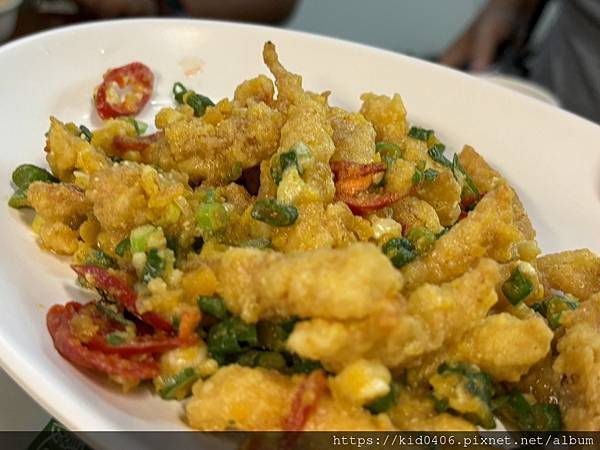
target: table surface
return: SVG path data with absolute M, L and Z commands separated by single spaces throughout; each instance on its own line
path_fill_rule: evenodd
M 44 410 L 26 393 L 0 368 L 0 396 L 3 406 L 0 410 L 0 431 L 41 431 L 51 418 L 48 413 Z

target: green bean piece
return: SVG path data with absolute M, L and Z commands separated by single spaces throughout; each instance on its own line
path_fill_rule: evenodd
M 200 296 L 197 301 L 199 307 L 202 312 L 210 315 L 218 319 L 223 320 L 228 316 L 228 312 L 225 306 L 224 302 L 221 297 L 215 296 Z
M 80 125 L 79 130 L 80 130 L 80 134 L 87 142 L 91 142 L 92 138 L 93 138 L 93 134 L 90 129 L 83 125 Z
M 540 403 L 533 405 L 532 410 L 534 421 L 534 429 L 537 431 L 558 431 L 562 430 L 562 419 L 559 405 L 553 404 L 541 404 Z
M 414 260 L 418 256 L 414 246 L 408 239 L 402 238 L 393 238 L 383 245 L 382 250 L 384 254 L 388 257 L 396 268 L 400 268 Z
M 298 217 L 298 211 L 294 206 L 285 204 L 275 199 L 264 199 L 256 201 L 251 213 L 251 217 L 257 220 L 276 227 L 284 227 L 293 225 L 296 221 Z
M 236 361 L 239 365 L 247 367 L 256 367 L 257 365 L 258 358 L 261 352 L 258 350 L 249 350 L 246 352 L 241 354 Z
M 165 262 L 163 258 L 159 253 L 159 250 L 155 248 L 149 250 L 145 264 L 142 273 L 142 278 L 145 284 L 151 281 L 151 280 L 160 276 L 164 270 L 165 266 Z
M 430 250 L 433 246 L 436 240 L 435 234 L 425 227 L 421 226 L 415 226 L 410 229 L 406 236 L 416 250 L 421 254 L 425 253 Z
M 130 249 L 130 242 L 129 238 L 126 238 L 119 242 L 115 248 L 115 253 L 119 256 L 123 257 L 125 255 L 126 251 Z
M 51 182 L 55 183 L 60 181 L 46 170 L 31 164 L 24 164 L 17 167 L 12 174 L 12 180 L 19 189 L 26 191 L 30 184 L 36 181 Z
M 390 385 L 390 389 L 388 393 L 384 396 L 377 399 L 365 405 L 365 408 L 369 410 L 373 414 L 378 414 L 383 413 L 387 411 L 393 407 L 397 403 L 400 391 L 400 387 L 398 383 L 392 382 Z
M 17 209 L 30 208 L 31 206 L 27 198 L 27 192 L 19 188 L 13 194 L 10 198 L 8 203 L 10 207 Z
M 451 168 L 452 166 L 452 162 L 448 160 L 444 154 L 445 148 L 444 144 L 435 144 L 428 150 L 428 154 L 432 160 L 446 167 Z
M 193 368 L 186 368 L 173 377 L 169 379 L 163 388 L 159 390 L 159 395 L 166 400 L 176 399 L 181 400 L 189 395 L 191 386 L 199 377 L 199 376 Z
M 286 369 L 286 361 L 280 352 L 266 351 L 264 352 L 260 352 L 256 360 L 256 366 L 268 369 L 272 369 L 282 371 Z
M 408 132 L 408 136 L 415 139 L 423 141 L 428 141 L 434 134 L 434 130 L 426 129 L 418 127 L 412 126 Z
M 530 280 L 525 277 L 521 272 L 517 266 L 513 271 L 510 276 L 502 285 L 502 292 L 511 304 L 516 305 L 526 298 L 533 290 L 533 286 Z
M 108 334 L 105 338 L 105 339 L 108 345 L 113 346 L 119 346 L 126 342 L 126 338 L 122 336 L 123 335 L 119 332 L 115 332 Z

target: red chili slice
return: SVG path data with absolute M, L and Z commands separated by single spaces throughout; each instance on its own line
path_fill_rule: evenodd
M 341 180 L 349 178 L 356 178 L 383 172 L 386 170 L 386 165 L 382 163 L 363 164 L 349 161 L 334 161 L 329 164 L 337 180 Z
M 177 337 L 159 336 L 141 336 L 130 342 L 127 342 L 117 346 L 111 346 L 106 341 L 105 336 L 97 335 L 85 345 L 89 348 L 108 354 L 117 354 L 124 357 L 136 355 L 162 353 L 180 347 L 185 347 L 193 344 L 198 340 L 191 336 L 185 339 Z
M 72 269 L 80 276 L 86 280 L 92 287 L 105 292 L 108 296 L 122 304 L 131 313 L 141 320 L 155 328 L 168 333 L 172 333 L 173 329 L 170 323 L 155 313 L 151 312 L 140 314 L 136 305 L 137 295 L 133 289 L 122 279 L 112 274 L 105 269 L 92 265 L 71 265 Z
M 357 215 L 365 215 L 388 206 L 400 199 L 402 196 L 396 193 L 387 193 L 379 194 L 363 193 L 353 197 L 351 196 L 338 195 L 337 199 L 347 204 L 353 213 Z
M 98 87 L 95 94 L 95 99 L 96 109 L 99 115 L 103 120 L 123 116 L 133 116 L 138 114 L 148 102 L 152 94 L 153 90 L 154 76 L 151 70 L 144 64 L 138 62 L 134 62 L 127 65 L 110 70 L 103 75 L 103 81 Z M 119 90 L 125 90 L 122 96 Z
M 47 327 L 52 338 L 56 350 L 66 359 L 74 364 L 82 367 L 96 370 L 127 381 L 137 381 L 155 378 L 160 372 L 160 368 L 157 362 L 150 356 L 137 360 L 126 359 L 116 354 L 108 354 L 88 348 L 71 332 L 70 322 L 82 305 L 74 302 L 70 302 L 65 305 L 53 305 L 47 313 Z
M 316 409 L 317 405 L 327 386 L 325 372 L 318 370 L 311 373 L 300 385 L 294 395 L 291 408 L 290 413 L 283 421 L 282 426 L 282 431 L 302 431 L 309 419 Z
M 365 176 L 353 178 L 348 178 L 340 180 L 335 183 L 336 191 L 339 195 L 344 195 L 353 196 L 365 191 L 369 189 L 373 183 L 373 175 L 365 175 Z
M 144 150 L 154 143 L 161 139 L 164 134 L 162 131 L 146 136 L 133 137 L 125 135 L 118 135 L 114 137 L 113 142 L 113 149 L 120 151 L 136 151 L 140 152 Z

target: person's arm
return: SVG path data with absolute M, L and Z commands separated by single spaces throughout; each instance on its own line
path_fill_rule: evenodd
M 187 13 L 193 16 L 208 18 L 253 22 L 272 23 L 278 23 L 283 21 L 289 17 L 293 10 L 296 4 L 296 0 L 179 0 Z
M 484 70 L 495 61 L 502 46 L 511 43 L 517 36 L 520 30 L 524 27 L 529 28 L 533 20 L 537 20 L 540 10 L 548 0 L 490 0 L 469 27 L 444 53 L 440 59 L 440 63 L 459 68 L 466 67 L 474 71 Z

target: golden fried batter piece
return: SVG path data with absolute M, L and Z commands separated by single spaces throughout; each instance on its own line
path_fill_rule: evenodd
M 273 106 L 274 100 L 274 86 L 272 81 L 264 75 L 259 75 L 258 77 L 244 81 L 236 89 L 234 95 L 234 101 L 243 106 L 248 106 L 253 103 L 264 103 L 270 106 Z
M 491 191 L 501 184 L 507 184 L 506 180 L 484 160 L 484 159 L 473 147 L 466 145 L 459 155 L 459 160 L 466 171 L 472 178 L 475 184 L 482 194 Z M 515 191 L 513 203 L 515 222 L 526 239 L 531 240 L 535 239 L 536 233 L 526 212 L 518 196 Z
M 149 223 L 162 226 L 184 241 L 192 239 L 193 228 L 183 225 L 193 219 L 195 205 L 185 176 L 175 172 L 163 173 L 151 167 L 129 162 L 120 164 L 116 164 L 95 174 L 92 178 L 86 196 L 93 205 L 93 212 L 101 226 L 110 248 L 126 236 L 132 229 Z
M 416 196 L 430 204 L 436 212 L 442 226 L 449 226 L 455 223 L 461 213 L 461 209 L 460 205 L 461 199 L 461 188 L 454 176 L 448 169 L 440 172 L 434 181 L 429 182 L 425 182 L 417 189 Z
M 295 225 L 291 227 L 274 228 L 273 232 L 272 243 L 274 249 L 287 253 L 294 251 L 345 247 L 355 242 L 368 240 L 372 235 L 372 229 L 370 223 L 362 217 L 354 216 L 345 203 L 338 202 L 325 207 L 319 203 L 309 203 L 298 207 L 299 216 Z
M 500 262 L 509 261 L 512 257 L 515 244 L 523 240 L 523 236 L 517 228 L 514 222 L 512 203 L 514 196 L 513 190 L 502 185 L 485 196 L 468 216 L 452 227 L 449 232 L 437 240 L 433 250 L 402 268 L 402 272 L 406 279 L 406 289 L 410 291 L 425 282 L 437 284 L 454 278 L 462 274 L 480 258 L 485 256 L 489 256 Z
M 538 316 L 522 320 L 507 313 L 493 314 L 487 317 L 463 337 L 453 353 L 453 359 L 473 363 L 496 380 L 501 381 L 517 382 L 532 366 L 542 360 L 549 352 L 553 334 L 543 319 Z
M 406 111 L 400 95 L 396 94 L 391 98 L 384 95 L 378 95 L 371 93 L 366 93 L 361 96 L 363 103 L 360 111 L 365 118 L 372 124 L 376 132 L 376 138 L 377 142 L 384 142 L 397 144 L 401 144 L 405 140 L 408 129 L 406 119 Z
M 357 243 L 343 249 L 310 251 L 286 255 L 246 248 L 234 248 L 227 251 L 220 260 L 216 272 L 219 283 L 218 291 L 230 311 L 247 322 L 255 322 L 260 319 L 293 316 L 349 319 L 354 318 L 363 318 L 377 309 L 384 302 L 398 293 L 402 285 L 402 278 L 378 248 L 371 244 Z
M 56 253 L 70 255 L 78 249 L 78 236 L 77 229 L 91 211 L 91 204 L 86 198 L 83 190 L 72 184 L 35 182 L 29 186 L 27 193 L 28 200 L 36 212 L 36 219 L 41 245 L 46 248 Z
M 164 128 L 165 140 L 149 147 L 145 155 L 144 162 L 155 164 L 165 170 L 177 170 L 188 175 L 193 184 L 204 180 L 210 184 L 222 184 L 235 179 L 241 174 L 241 170 L 255 166 L 274 153 L 278 145 L 283 118 L 281 114 L 264 103 L 247 99 L 247 106 L 242 106 L 235 102 L 231 106 L 232 110 L 229 115 L 216 124 L 209 123 L 201 118 L 189 118 L 168 123 Z
M 301 382 L 306 379 L 306 375 L 287 376 L 273 370 L 243 367 L 236 365 L 229 365 L 221 369 L 209 379 L 197 382 L 193 388 L 193 397 L 186 405 L 187 420 L 192 427 L 204 431 L 222 431 L 228 429 L 255 431 L 280 430 L 285 419 L 290 414 L 294 396 Z M 303 428 L 307 431 L 344 430 L 391 430 L 392 426 L 385 413 L 374 417 L 362 408 L 340 403 L 327 392 L 318 400 L 316 407 Z
M 61 122 L 55 118 L 50 117 L 51 125 L 47 135 L 46 150 L 47 153 L 46 158 L 52 171 L 61 181 L 68 182 L 73 182 L 75 179 L 74 172 L 79 171 L 88 176 L 109 165 L 110 161 L 105 155 L 97 150 L 84 139 L 74 134 Z
M 557 348 L 559 355 L 556 359 L 552 369 L 562 377 L 563 382 L 560 402 L 563 420 L 567 430 L 572 431 L 600 431 L 600 294 L 597 294 L 581 305 L 579 309 L 563 313 L 561 323 L 565 328 L 565 335 L 558 340 Z
M 427 228 L 435 234 L 440 233 L 444 228 L 440 223 L 439 219 L 436 212 L 430 204 L 413 196 L 408 196 L 395 203 L 392 205 L 393 213 L 393 218 L 402 225 L 402 229 L 407 231 L 416 226 L 422 226 Z
M 497 300 L 495 286 L 499 280 L 498 264 L 488 259 L 483 259 L 477 267 L 456 280 L 440 286 L 425 284 L 413 292 L 407 300 L 393 300 L 386 302 L 366 319 L 342 322 L 334 320 L 314 319 L 297 323 L 287 342 L 287 347 L 304 357 L 321 361 L 327 369 L 337 372 L 347 365 L 361 358 L 378 359 L 389 368 L 409 366 L 423 356 L 439 350 L 445 343 L 457 341 L 467 330 L 484 317 Z
M 372 163 L 375 157 L 375 131 L 372 124 L 366 120 L 362 114 L 349 112 L 342 109 L 333 107 L 329 112 L 330 121 L 333 131 L 333 141 L 335 145 L 335 152 L 330 160 L 335 161 L 350 161 L 360 163 Z
M 333 139 L 333 130 L 330 124 L 327 105 L 323 98 L 306 92 L 302 88 L 302 80 L 300 76 L 288 72 L 280 63 L 274 45 L 269 42 L 264 45 L 263 56 L 265 63 L 274 76 L 278 90 L 277 104 L 279 109 L 285 111 L 286 121 L 281 130 L 281 136 L 277 153 L 272 159 L 270 164 L 261 166 L 261 170 L 269 170 L 281 154 L 287 152 L 296 144 L 303 143 L 310 149 L 311 157 L 304 170 L 303 178 L 307 189 L 314 193 L 307 198 L 324 204 L 332 202 L 335 192 L 335 188 L 331 171 L 329 165 L 329 161 L 335 151 Z
M 276 371 L 259 368 L 251 368 L 234 365 L 229 365 L 218 370 L 215 374 L 205 381 L 199 380 L 193 387 L 193 396 L 187 404 L 186 409 L 187 421 L 191 427 L 204 431 L 222 431 L 228 429 L 255 431 L 280 430 L 283 420 L 289 412 L 295 391 L 303 377 L 289 377 Z
M 579 250 L 567 251 L 548 255 L 538 258 L 537 263 L 538 269 L 542 276 L 542 282 L 547 288 L 556 289 L 573 295 L 581 300 L 585 300 L 594 294 L 600 291 L 600 258 L 588 249 L 581 249 Z

